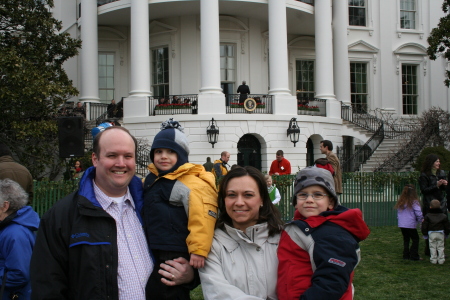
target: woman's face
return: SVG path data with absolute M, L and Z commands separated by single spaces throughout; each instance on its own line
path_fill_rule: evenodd
M 247 227 L 255 225 L 259 217 L 259 210 L 263 202 L 256 182 L 251 176 L 244 176 L 231 179 L 228 184 L 225 190 L 226 195 L 225 200 L 225 205 L 227 214 L 231 218 L 233 227 L 244 231 Z
M 433 165 L 433 169 L 439 169 L 440 165 L 440 159 L 437 159 L 434 163 Z

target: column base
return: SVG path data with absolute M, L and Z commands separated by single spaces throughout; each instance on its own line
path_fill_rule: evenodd
M 124 114 L 124 118 L 146 117 L 149 117 L 149 99 L 148 97 L 144 97 L 132 96 L 134 97 L 130 97 L 124 98 L 123 102 Z
M 225 101 L 225 96 L 223 93 L 219 94 L 209 94 L 204 93 L 206 94 L 199 94 L 198 97 L 198 114 L 204 115 L 219 114 L 225 114 L 226 112 Z
M 276 115 L 287 115 L 292 116 L 293 114 L 297 115 L 297 100 L 295 96 L 287 95 L 273 95 L 273 114 Z

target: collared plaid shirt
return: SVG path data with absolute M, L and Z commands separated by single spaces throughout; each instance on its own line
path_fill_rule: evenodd
M 145 299 L 145 288 L 149 277 L 153 270 L 153 265 L 142 226 L 136 214 L 134 202 L 128 188 L 124 198 L 124 202 L 119 204 L 111 198 L 104 194 L 93 181 L 94 190 L 96 198 L 104 210 L 115 219 L 117 230 L 118 266 L 118 274 L 117 274 L 119 293 L 119 299 L 123 300 L 127 299 Z M 122 210 L 117 205 L 123 205 Z

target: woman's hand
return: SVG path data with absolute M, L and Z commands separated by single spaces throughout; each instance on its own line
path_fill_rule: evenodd
M 157 272 L 164 277 L 160 280 L 167 286 L 172 286 L 189 283 L 194 280 L 194 272 L 192 267 L 190 266 L 188 261 L 184 258 L 180 257 L 173 260 L 169 260 L 164 263 L 160 264 L 161 269 Z

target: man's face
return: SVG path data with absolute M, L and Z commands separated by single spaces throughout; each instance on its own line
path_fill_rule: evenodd
M 79 103 L 78 101 L 77 106 L 79 109 L 82 105 L 82 103 L 80 102 Z
M 281 162 L 283 158 L 283 155 L 280 155 L 276 154 L 276 160 L 279 162 Z
M 228 162 L 230 158 L 230 153 L 227 153 L 221 157 L 221 160 L 226 163 L 228 163 Z
M 322 154 L 326 154 L 328 149 L 328 148 L 323 146 L 323 143 L 320 143 L 320 150 Z
M 121 130 L 108 130 L 102 134 L 100 141 L 99 140 L 100 153 L 98 158 L 94 152 L 92 155 L 92 161 L 96 169 L 95 183 L 107 196 L 114 197 L 119 197 L 124 195 L 127 191 L 127 187 L 134 176 L 136 167 L 135 152 L 135 145 L 133 140 L 128 133 Z

